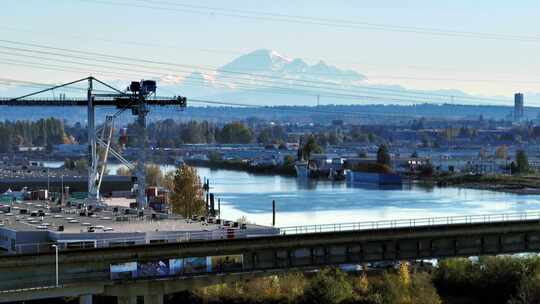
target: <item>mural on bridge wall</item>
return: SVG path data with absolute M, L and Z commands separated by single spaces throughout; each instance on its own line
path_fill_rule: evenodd
M 111 278 L 113 280 L 122 280 L 135 278 L 137 274 L 137 262 L 129 262 L 127 263 L 111 264 L 110 266 Z
M 131 262 L 111 264 L 110 267 L 111 280 L 127 280 L 141 278 L 161 277 L 181 275 L 185 275 L 205 273 L 217 273 L 237 271 L 241 271 L 243 267 L 243 255 L 225 255 L 221 256 L 193 257 L 147 261 Z

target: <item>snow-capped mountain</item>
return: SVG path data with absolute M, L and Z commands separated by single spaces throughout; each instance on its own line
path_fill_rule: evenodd
M 459 90 L 447 89 L 428 91 L 406 89 L 399 85 L 378 84 L 367 81 L 367 77 L 356 71 L 338 68 L 321 61 L 311 64 L 299 58 L 291 58 L 272 50 L 260 49 L 238 57 L 214 71 L 204 70 L 194 72 L 178 81 L 173 81 L 174 85 L 167 90 L 177 92 L 189 98 L 202 98 L 230 102 L 263 105 L 315 105 L 319 102 L 323 104 L 405 104 L 428 103 L 450 103 L 473 104 L 485 103 L 497 105 L 512 104 L 500 96 L 489 100 L 482 100 Z M 163 80 L 160 86 L 166 88 L 172 84 L 169 79 L 168 84 Z
M 316 79 L 329 81 L 333 81 L 338 79 L 351 81 L 361 81 L 366 79 L 366 77 L 356 72 L 348 70 L 341 70 L 333 66 L 328 65 L 324 62 L 320 61 L 316 64 L 310 65 L 300 58 L 292 59 L 282 55 L 275 51 L 264 49 L 260 49 L 242 56 L 225 65 L 218 70 L 218 74 L 226 74 L 232 72 L 253 73 L 299 79 Z
M 276 51 L 265 49 L 259 49 L 239 57 L 219 68 L 215 72 L 199 71 L 194 72 L 175 85 L 174 89 L 179 90 L 184 94 L 189 96 L 221 98 L 226 96 L 229 101 L 232 97 L 236 100 L 256 99 L 258 103 L 287 104 L 291 102 L 291 96 L 287 97 L 286 93 L 291 93 L 295 103 L 305 104 L 308 99 L 310 105 L 313 100 L 314 90 L 320 89 L 317 85 L 330 86 L 340 89 L 350 88 L 365 82 L 366 76 L 351 70 L 343 70 L 327 64 L 323 60 L 311 65 L 299 58 L 293 59 L 280 54 Z M 171 87 L 171 79 L 163 80 L 165 85 Z M 305 95 L 309 90 L 310 96 Z M 298 96 L 303 92 L 305 96 Z M 279 94 L 276 99 L 276 92 Z
M 399 85 L 377 84 L 372 81 L 368 81 L 367 77 L 356 71 L 345 69 L 330 65 L 322 61 L 306 61 L 300 58 L 291 58 L 272 50 L 260 49 L 240 56 L 215 70 L 202 67 L 198 70 L 192 70 L 187 76 L 181 71 L 159 78 L 158 95 L 182 95 L 192 99 L 208 99 L 227 102 L 238 102 L 261 105 L 316 105 L 319 100 L 321 105 L 328 104 L 394 104 L 439 103 L 450 102 L 464 104 L 487 104 L 512 105 L 512 96 L 498 96 L 489 100 L 481 100 L 459 90 L 448 89 L 425 91 L 407 89 Z M 32 92 L 30 88 L 14 83 L 13 85 L 0 87 L 1 96 L 17 96 Z M 540 103 L 540 94 L 527 94 L 527 105 Z M 131 79 L 116 79 L 108 82 L 120 88 L 125 87 Z M 79 91 L 67 91 L 69 96 L 79 94 Z

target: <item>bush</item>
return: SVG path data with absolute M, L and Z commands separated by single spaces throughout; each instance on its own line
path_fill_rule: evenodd
M 383 276 L 382 295 L 384 303 L 393 304 L 441 304 L 442 302 L 436 289 L 432 283 L 430 275 L 426 273 L 417 273 L 405 276 L 400 271 L 399 275 L 392 273 L 385 273 Z
M 540 303 L 540 275 L 538 274 L 534 276 L 528 276 L 521 280 L 520 285 L 515 295 L 514 295 L 509 299 L 508 304 L 533 304 Z
M 345 273 L 338 269 L 323 269 L 313 278 L 312 278 L 305 289 L 303 303 L 324 304 L 340 303 L 353 298 L 353 289 Z
M 530 259 L 526 259 L 510 257 L 481 257 L 478 262 L 473 262 L 467 259 L 450 259 L 441 261 L 438 268 L 434 274 L 434 282 L 440 294 L 446 296 L 461 297 L 465 297 L 488 303 L 505 303 L 518 291 L 520 284 L 527 275 L 538 268 L 538 263 Z
M 430 275 L 426 273 L 416 273 L 412 275 L 411 295 L 412 303 L 419 304 L 438 304 L 442 303 L 441 299 L 437 291 L 432 282 Z

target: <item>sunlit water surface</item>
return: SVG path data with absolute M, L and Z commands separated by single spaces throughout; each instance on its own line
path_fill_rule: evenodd
M 272 200 L 276 201 L 277 210 L 276 225 L 281 227 L 299 225 L 356 222 L 377 220 L 402 219 L 464 215 L 540 211 L 540 195 L 520 195 L 480 190 L 452 188 L 434 188 L 428 189 L 414 185 L 405 185 L 396 189 L 381 189 L 374 187 L 351 187 L 342 182 L 320 181 L 302 182 L 290 177 L 263 175 L 256 175 L 244 172 L 225 170 L 214 170 L 198 167 L 199 177 L 210 179 L 211 191 L 221 199 L 222 218 L 235 220 L 244 216 L 251 222 L 268 225 L 272 223 Z M 109 165 L 110 172 L 115 172 L 119 165 Z M 161 166 L 164 171 L 174 170 L 173 166 Z

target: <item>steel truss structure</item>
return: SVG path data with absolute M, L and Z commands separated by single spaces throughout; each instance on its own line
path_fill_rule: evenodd
M 104 174 L 109 153 L 130 169 L 134 170 L 137 178 L 137 203 L 139 208 L 143 209 L 147 207 L 145 188 L 146 181 L 145 166 L 147 154 L 148 139 L 146 129 L 146 118 L 149 111 L 149 106 L 176 106 L 183 110 L 187 104 L 186 98 L 180 96 L 170 97 L 157 97 L 155 93 L 156 89 L 155 82 L 151 81 L 132 82 L 130 86 L 124 91 L 118 89 L 94 77 L 90 76 L 85 78 L 52 87 L 15 98 L 7 99 L 0 99 L 0 105 L 15 106 L 75 106 L 87 108 L 88 156 L 88 191 L 87 204 L 99 204 L 101 200 L 99 191 Z M 126 110 L 131 110 L 132 115 L 136 116 L 137 126 L 137 140 L 139 147 L 137 162 L 133 164 L 122 157 L 121 153 L 113 149 L 111 145 L 115 118 Z M 71 85 L 87 81 L 88 86 L 86 99 L 67 98 L 63 97 L 50 99 L 35 98 L 36 95 Z M 119 110 L 113 115 L 108 115 L 102 128 L 96 128 L 96 107 L 115 107 Z M 115 93 L 97 93 L 93 86 L 97 82 Z M 103 153 L 98 153 L 98 145 L 102 148 Z

